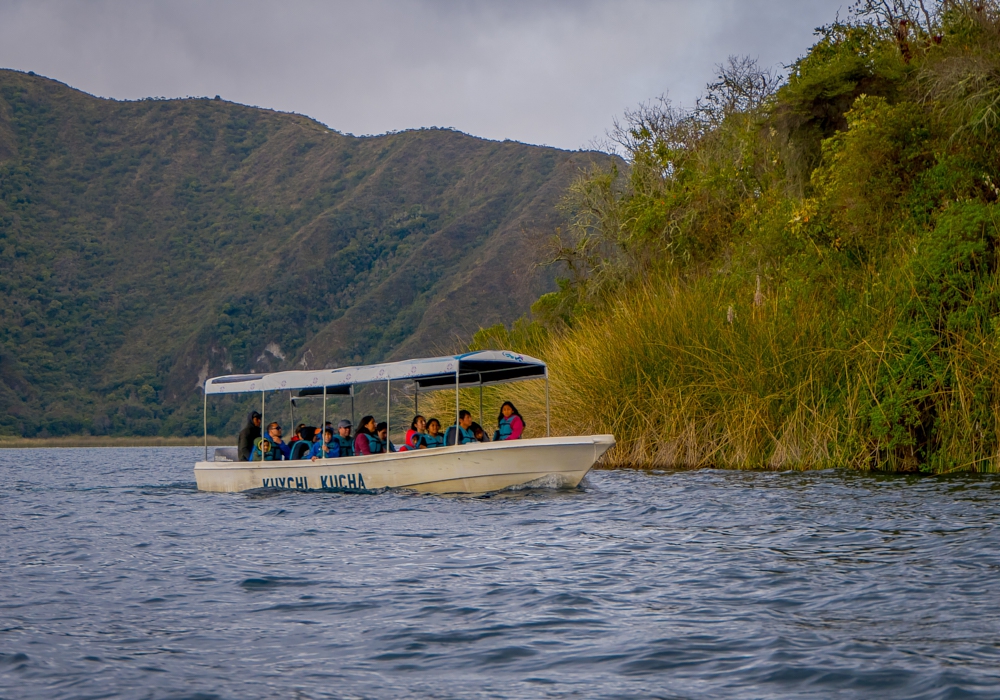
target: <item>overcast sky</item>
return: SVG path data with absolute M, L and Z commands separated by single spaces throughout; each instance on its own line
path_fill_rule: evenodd
M 304 114 L 340 131 L 361 135 L 428 126 L 452 127 L 474 135 L 575 149 L 591 146 L 625 109 L 665 93 L 674 101 L 689 106 L 728 55 L 751 55 L 766 65 L 788 64 L 813 43 L 813 29 L 846 12 L 849 0 L 633 0 L 594 2 L 583 0 L 463 2 L 439 0 L 319 2 L 301 0 L 261 1 L 93 1 L 0 0 L 0 67 L 34 71 L 95 95 L 124 99 L 220 95 L 226 100 Z

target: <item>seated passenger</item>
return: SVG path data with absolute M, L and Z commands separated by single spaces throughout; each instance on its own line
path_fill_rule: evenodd
M 396 447 L 392 444 L 387 435 L 388 427 L 386 422 L 380 422 L 376 427 L 376 436 L 379 441 L 379 451 L 383 453 L 392 453 L 397 452 Z
M 313 443 L 309 455 L 310 459 L 313 461 L 339 456 L 339 446 L 334 444 L 332 428 L 328 428 L 323 431 L 323 442 L 317 441 Z
M 426 433 L 426 421 L 423 416 L 417 415 L 412 420 L 410 429 L 406 433 L 404 447 L 400 450 L 410 450 L 417 449 L 420 442 L 420 436 Z
M 344 419 L 339 422 L 338 430 L 338 434 L 335 438 L 335 441 L 339 447 L 339 457 L 349 457 L 354 455 L 353 442 L 351 435 L 351 421 Z
M 442 447 L 444 444 L 444 437 L 441 431 L 440 422 L 435 418 L 431 418 L 427 423 L 427 433 L 420 433 L 419 438 L 418 449 Z
M 258 438 L 254 441 L 251 454 L 248 461 L 275 461 L 281 459 L 280 452 L 274 448 L 271 442 L 265 438 Z
M 458 424 L 450 426 L 447 431 L 445 437 L 445 446 L 451 446 L 456 445 L 456 437 L 458 445 L 470 444 L 476 442 L 475 437 L 471 430 L 472 420 L 470 412 L 466 410 L 460 410 L 459 415 Z
M 477 442 L 488 442 L 489 438 L 487 437 L 483 428 L 476 422 L 472 422 L 470 428 Z
M 375 433 L 376 427 L 376 423 L 372 415 L 367 415 L 362 418 L 360 424 L 356 430 L 354 442 L 354 452 L 355 456 L 375 454 L 380 452 L 378 439 Z
M 513 440 L 520 439 L 525 426 L 525 422 L 514 405 L 511 402 L 507 401 L 502 404 L 500 413 L 498 416 L 498 429 L 494 435 L 494 440 Z
M 302 439 L 301 434 L 302 429 L 306 427 L 305 423 L 300 423 L 295 429 L 294 433 L 292 437 L 289 441 L 289 445 L 299 441 Z
M 272 444 L 273 448 L 275 448 L 279 451 L 281 456 L 275 458 L 286 460 L 290 459 L 290 446 L 284 442 L 282 438 L 282 430 L 280 424 L 276 422 L 273 422 L 268 425 L 268 439 Z
M 263 459 L 270 461 L 286 460 L 290 458 L 290 449 L 288 445 L 283 442 L 281 427 L 277 422 L 273 422 L 267 426 L 267 437 L 259 438 L 254 441 L 254 450 L 251 454 L 250 461 L 261 461 L 261 452 L 264 452 Z

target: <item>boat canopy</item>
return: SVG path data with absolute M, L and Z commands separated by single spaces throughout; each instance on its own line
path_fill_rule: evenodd
M 231 375 L 207 379 L 204 387 L 205 395 L 279 391 L 298 391 L 299 396 L 351 394 L 353 385 L 402 380 L 409 380 L 419 388 L 444 389 L 459 386 L 483 386 L 546 377 L 546 364 L 538 359 L 508 351 L 480 351 L 451 356 L 417 359 L 366 366 L 316 370 L 295 370 L 266 374 Z

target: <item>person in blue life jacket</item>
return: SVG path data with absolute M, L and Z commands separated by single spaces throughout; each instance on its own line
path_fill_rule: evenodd
M 451 446 L 456 445 L 456 436 L 458 445 L 470 444 L 477 442 L 474 434 L 471 429 L 472 423 L 472 417 L 469 411 L 462 409 L 459 413 L 458 424 L 450 426 L 447 431 L 445 437 L 445 446 Z
M 252 450 L 248 461 L 252 462 L 257 461 L 276 461 L 281 459 L 280 451 L 273 449 L 272 443 L 265 438 L 258 438 L 254 441 Z
M 387 435 L 388 427 L 386 422 L 380 422 L 376 427 L 376 436 L 379 442 L 380 452 L 385 453 L 392 453 L 397 452 L 397 450 L 393 443 L 389 440 Z
M 339 422 L 338 429 L 338 435 L 336 435 L 334 441 L 339 448 L 339 454 L 334 456 L 347 457 L 354 456 L 353 441 L 351 437 L 351 430 L 352 426 L 349 420 L 344 419 Z
M 339 444 L 334 441 L 332 427 L 324 429 L 322 441 L 318 441 L 314 442 L 310 451 L 309 456 L 310 460 L 315 461 L 319 459 L 331 458 L 339 456 Z
M 281 455 L 278 459 L 286 460 L 290 459 L 290 446 L 283 439 L 283 433 L 280 424 L 276 422 L 272 422 L 268 426 L 267 432 L 268 438 L 272 445 Z
M 267 426 L 267 437 L 260 439 L 254 441 L 254 450 L 251 454 L 249 461 L 261 461 L 261 452 L 269 452 L 270 456 L 264 456 L 263 459 L 273 461 L 290 459 L 290 447 L 282 439 L 282 432 L 280 424 L 273 422 Z M 262 441 L 269 443 L 269 446 L 264 446 Z
M 441 432 L 441 428 L 440 421 L 435 418 L 431 418 L 426 425 L 427 432 L 419 434 L 419 440 L 417 444 L 417 449 L 435 448 L 444 446 L 444 436 Z
M 380 444 L 376 432 L 376 422 L 372 415 L 366 415 L 361 420 L 356 430 L 354 442 L 354 456 L 376 454 L 380 452 Z

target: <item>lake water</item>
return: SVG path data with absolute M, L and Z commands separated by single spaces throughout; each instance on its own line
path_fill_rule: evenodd
M 643 697 L 686 698 L 998 698 L 1000 689 L 1000 478 L 921 479 L 822 473 L 684 473 L 594 472 L 579 491 L 514 491 L 487 498 L 429 496 L 395 492 L 367 495 L 286 493 L 214 494 L 196 492 L 191 469 L 200 449 L 0 449 L 0 698 Z

